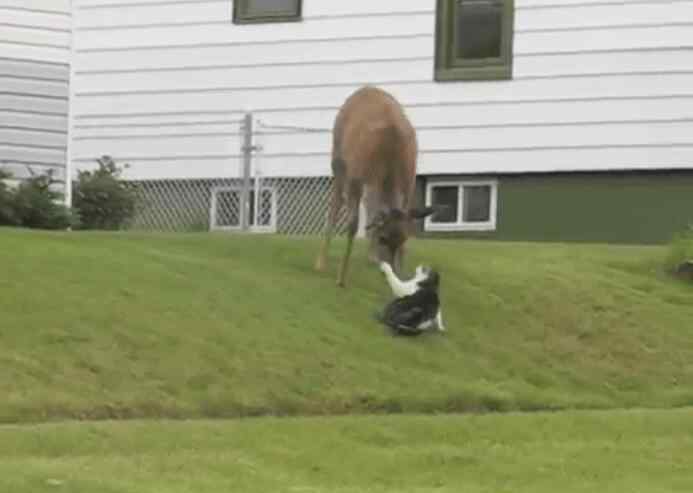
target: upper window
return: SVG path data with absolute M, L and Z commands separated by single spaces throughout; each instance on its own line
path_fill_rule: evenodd
M 443 210 L 436 214 L 426 218 L 424 225 L 426 231 L 491 231 L 496 229 L 497 191 L 497 185 L 495 181 L 434 182 L 427 183 L 426 192 L 426 202 L 427 206 L 436 205 L 446 206 Z
M 234 0 L 233 7 L 233 19 L 235 23 L 251 23 L 282 22 L 297 21 L 301 19 L 302 11 L 302 0 Z
M 512 78 L 512 67 L 514 0 L 437 0 L 435 76 L 437 81 L 459 80 L 487 80 L 508 79 Z

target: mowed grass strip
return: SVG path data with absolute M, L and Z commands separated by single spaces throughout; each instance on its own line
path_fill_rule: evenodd
M 57 233 L 0 229 L 0 422 L 64 419 L 228 417 L 263 415 L 322 415 L 326 414 L 535 410 L 573 408 L 673 407 L 693 405 L 693 287 L 668 275 L 663 265 L 666 248 L 571 244 L 533 244 L 478 241 L 412 240 L 407 267 L 410 272 L 418 261 L 432 264 L 441 271 L 443 306 L 448 332 L 413 338 L 394 338 L 371 317 L 390 297 L 380 273 L 365 261 L 365 244 L 356 245 L 347 290 L 335 287 L 335 269 L 344 242 L 335 241 L 329 273 L 319 274 L 312 267 L 319 240 L 272 236 L 79 233 Z
M 75 493 L 215 493 L 224 492 L 421 493 L 425 492 L 452 493 L 554 493 L 631 492 L 669 493 L 693 491 L 693 409 L 645 411 L 573 412 L 472 416 L 397 416 L 390 417 L 260 418 L 226 421 L 139 421 L 0 426 L 0 490 L 15 493 L 68 492 Z

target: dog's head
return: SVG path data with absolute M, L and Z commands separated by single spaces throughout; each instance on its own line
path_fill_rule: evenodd
M 419 287 L 423 289 L 432 289 L 437 291 L 439 287 L 440 283 L 440 276 L 437 270 L 436 270 L 431 267 L 423 265 L 418 265 L 415 271 L 415 278 Z

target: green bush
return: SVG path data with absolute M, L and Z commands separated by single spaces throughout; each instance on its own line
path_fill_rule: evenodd
M 50 188 L 55 182 L 52 171 L 42 175 L 35 175 L 21 182 L 15 190 L 11 192 L 10 208 L 15 221 L 15 225 L 29 228 L 44 229 L 64 229 L 78 226 L 79 222 L 78 216 L 64 204 L 60 202 L 62 198 L 62 194 Z
M 8 186 L 5 181 L 6 179 L 11 178 L 11 175 L 0 168 L 0 226 L 17 226 L 17 220 L 14 213 L 13 202 L 13 191 Z
M 97 160 L 99 168 L 93 171 L 80 171 L 73 192 L 73 206 L 79 211 L 82 229 L 116 230 L 122 228 L 133 216 L 135 212 L 136 198 L 133 190 L 119 179 L 120 170 L 110 156 L 103 156 Z
M 686 230 L 675 234 L 669 246 L 669 251 L 666 263 L 667 268 L 673 271 L 684 262 L 689 260 L 693 260 L 693 226 L 689 226 Z

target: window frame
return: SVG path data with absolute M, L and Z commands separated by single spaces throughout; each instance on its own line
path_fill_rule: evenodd
M 273 23 L 296 22 L 302 21 L 303 4 L 303 0 L 297 0 L 297 10 L 296 14 L 282 14 L 258 16 L 248 14 L 249 5 L 252 0 L 233 0 L 233 12 L 232 19 L 234 24 L 252 24 Z
M 510 80 L 513 76 L 514 14 L 515 10 L 514 0 L 494 0 L 503 4 L 502 24 L 501 57 L 463 61 L 458 59 L 457 64 L 450 52 L 454 49 L 455 31 L 453 25 L 455 18 L 455 5 L 458 0 L 437 0 L 436 10 L 434 80 L 439 82 L 453 81 Z
M 425 197 L 425 202 L 426 206 L 432 206 L 432 189 L 436 187 L 457 187 L 458 191 L 458 213 L 456 222 L 452 223 L 438 223 L 432 222 L 432 216 L 426 217 L 424 221 L 424 232 L 431 232 L 482 231 L 495 231 L 497 226 L 498 196 L 498 181 L 493 179 L 476 179 L 474 180 L 464 179 L 458 180 L 430 180 L 426 182 Z M 484 222 L 466 222 L 463 220 L 464 216 L 464 187 L 470 186 L 490 186 L 489 220 Z

